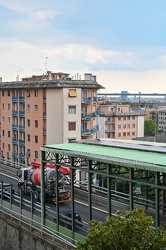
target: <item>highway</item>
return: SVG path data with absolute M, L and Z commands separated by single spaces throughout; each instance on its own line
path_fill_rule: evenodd
M 88 225 L 88 215 L 89 211 L 88 202 L 88 194 L 86 190 L 75 188 L 75 192 L 74 196 L 75 202 L 75 210 L 79 211 L 83 221 L 83 228 L 79 229 L 77 227 L 77 231 L 84 235 L 88 234 L 87 233 Z M 92 218 L 95 220 L 100 221 L 104 221 L 107 215 L 108 215 L 107 210 L 107 198 L 102 196 L 96 195 L 94 192 L 92 195 Z M 20 192 L 20 191 L 17 187 L 17 170 L 14 168 L 9 167 L 5 165 L 1 165 L 0 168 L 0 181 L 1 181 L 12 183 L 15 191 L 19 198 Z M 112 200 L 112 212 L 114 215 L 117 210 L 124 212 L 129 209 L 129 205 L 127 203 L 121 202 L 114 200 Z M 46 214 L 47 214 L 46 218 L 52 221 L 55 217 L 56 213 L 56 207 L 57 206 L 52 203 L 46 203 L 46 207 L 47 209 Z M 69 202 L 63 202 L 65 203 L 60 203 L 60 212 L 61 212 L 68 208 L 71 208 L 71 203 Z M 147 215 L 151 215 L 154 219 L 155 214 L 155 210 L 153 209 L 148 209 L 148 211 L 146 211 Z M 161 215 L 161 225 L 166 227 L 166 217 L 165 215 Z M 24 195 L 24 199 L 26 199 L 29 203 L 31 199 L 30 195 Z M 135 207 L 141 207 L 140 205 L 136 204 L 135 203 Z M 36 202 L 36 203 L 40 209 L 40 203 Z

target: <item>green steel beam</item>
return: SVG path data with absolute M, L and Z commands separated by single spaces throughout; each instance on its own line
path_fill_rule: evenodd
M 109 176 L 111 175 L 111 165 L 108 164 L 107 167 L 107 182 L 108 196 L 108 216 L 111 216 L 112 212 L 111 196 L 111 184 L 112 180 Z
M 92 173 L 90 173 L 91 168 L 92 164 L 92 162 L 90 159 L 88 162 L 88 199 L 89 213 L 89 221 L 93 220 L 92 219 Z
M 130 194 L 129 204 L 130 210 L 133 210 L 134 206 L 133 201 L 133 182 L 132 182 L 134 174 L 132 173 L 134 172 L 132 168 L 130 168 L 129 171 L 129 196 Z
M 44 225 L 45 225 L 45 191 L 44 180 L 45 182 L 44 177 L 44 166 L 43 162 L 45 157 L 45 152 L 41 151 L 41 168 L 40 166 L 41 170 L 41 195 L 40 193 L 41 199 L 41 224 Z

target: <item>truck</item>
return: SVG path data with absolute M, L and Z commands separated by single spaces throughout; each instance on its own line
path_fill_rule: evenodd
M 53 164 L 46 164 L 44 167 L 44 179 L 45 201 L 48 202 L 53 202 L 55 205 L 58 200 L 59 204 L 60 202 L 71 201 L 71 198 L 70 185 L 67 184 L 65 180 L 66 180 L 65 176 L 62 172 L 62 171 L 58 169 L 58 184 L 59 196 L 57 200 L 56 193 L 56 166 Z M 35 200 L 40 200 L 41 194 L 41 172 L 40 163 L 36 162 L 32 162 L 30 166 L 20 168 L 18 171 L 18 188 L 22 190 L 24 195 L 25 194 L 30 194 L 32 193 Z

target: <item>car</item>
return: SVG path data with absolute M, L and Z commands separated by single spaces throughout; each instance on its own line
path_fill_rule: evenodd
M 6 182 L 3 182 L 3 192 L 4 198 L 9 198 L 9 196 L 11 189 L 11 184 Z M 1 189 L 2 183 L 0 183 L 0 199 L 1 197 Z M 12 186 L 12 194 L 14 194 L 14 189 Z
M 68 229 L 72 229 L 72 209 L 67 209 L 61 212 L 60 213 L 60 225 L 65 227 L 65 225 Z M 79 211 L 75 210 L 74 213 L 75 227 L 79 228 L 83 226 L 83 222 L 80 215 Z M 55 224 L 56 223 L 56 219 L 54 219 Z

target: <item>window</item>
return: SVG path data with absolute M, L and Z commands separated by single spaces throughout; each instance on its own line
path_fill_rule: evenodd
M 27 122 L 27 126 L 30 127 L 30 120 L 28 118 Z
M 118 125 L 118 129 L 121 129 L 121 125 L 119 123 Z
M 126 136 L 126 132 L 123 132 L 123 136 Z
M 10 124 L 10 117 L 8 117 L 8 124 Z
M 38 120 L 35 120 L 35 127 L 38 128 Z
M 127 124 L 127 128 L 130 128 L 130 124 Z
M 123 124 L 123 128 L 126 128 L 126 124 Z
M 30 97 L 30 90 L 28 88 L 27 93 L 27 97 Z
M 76 123 L 74 122 L 69 122 L 68 125 L 68 129 L 69 131 L 73 131 L 76 130 Z
M 28 103 L 27 108 L 27 112 L 30 112 L 30 105 Z
M 121 137 L 121 133 L 118 133 L 118 137 Z
M 76 97 L 77 96 L 76 89 L 69 89 L 69 97 Z
M 2 108 L 4 111 L 4 103 L 2 103 Z
M 123 120 L 126 120 L 126 116 L 125 117 L 124 115 Z
M 2 131 L 2 136 L 4 136 L 5 135 L 5 131 L 3 129 Z
M 132 128 L 135 128 L 135 124 L 132 124 Z
M 76 114 L 76 106 L 69 106 L 69 114 Z
M 38 97 L 38 89 L 34 89 L 34 97 Z
M 8 96 L 10 96 L 10 90 L 8 90 Z
M 8 144 L 8 151 L 10 151 L 10 144 Z
M 118 110 L 119 113 L 121 111 L 119 107 Z
M 30 149 L 27 149 L 26 157 L 30 157 Z
M 10 110 L 10 104 L 8 104 L 8 110 Z
M 130 136 L 130 132 L 127 132 L 127 136 Z
M 8 131 L 8 136 L 10 139 L 10 131 Z
M 35 153 L 34 158 L 38 158 L 38 151 L 35 151 Z
M 2 90 L 2 96 L 4 96 L 4 90 Z
M 35 143 L 38 143 L 38 136 L 35 136 Z
M 30 141 L 30 134 L 28 134 L 27 136 L 28 138 L 29 143 Z
M 135 116 L 133 116 L 132 119 L 135 120 Z
M 2 120 L 3 124 L 5 121 L 5 117 L 3 115 Z
M 119 122 L 121 119 L 121 117 L 118 117 Z
M 35 105 L 35 112 L 38 112 L 38 105 Z
M 135 132 L 132 132 L 132 136 L 135 136 Z
M 5 148 L 5 144 L 3 142 L 2 147 L 3 145 L 3 150 Z

